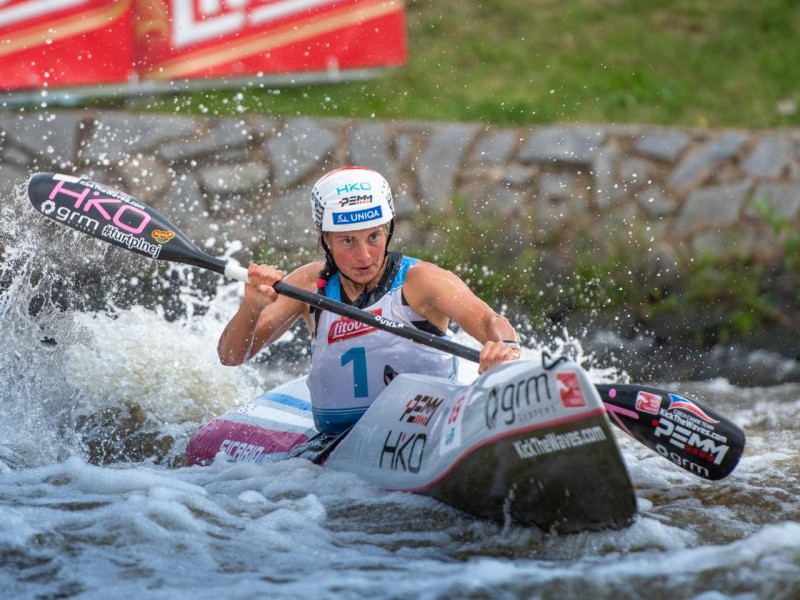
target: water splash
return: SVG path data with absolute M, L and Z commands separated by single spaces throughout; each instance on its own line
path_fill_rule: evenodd
M 158 266 L 116 250 L 43 219 L 28 205 L 24 183 L 17 185 L 11 199 L 0 207 L 0 246 L 4 252 L 0 270 L 0 334 L 4 342 L 0 355 L 0 461 L 8 467 L 48 464 L 78 453 L 97 463 L 119 460 L 138 460 L 179 456 L 188 436 L 199 425 L 261 389 L 289 376 L 280 369 L 264 374 L 258 364 L 242 369 L 225 369 L 216 358 L 215 344 L 223 325 L 238 303 L 239 287 L 218 288 L 219 278 L 207 279 L 190 268 Z
M 80 333 L 65 316 L 57 298 L 64 299 L 59 290 L 71 289 L 63 270 L 47 249 L 52 249 L 58 237 L 35 213 L 27 204 L 24 187 L 16 186 L 12 198 L 0 206 L 0 245 L 4 253 L 0 267 L 0 339 L 4 340 L 0 354 L 0 440 L 0 460 L 12 465 L 45 463 L 60 458 L 74 446 L 71 423 L 71 411 L 79 396 L 79 390 L 65 384 L 66 376 L 63 369 L 64 343 L 79 337 Z

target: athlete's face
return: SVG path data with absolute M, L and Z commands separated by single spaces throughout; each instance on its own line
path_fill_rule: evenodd
M 373 228 L 349 232 L 326 232 L 325 237 L 337 267 L 348 277 L 357 283 L 364 285 L 371 283 L 380 275 L 383 266 L 387 241 L 387 231 L 385 226 L 379 226 Z

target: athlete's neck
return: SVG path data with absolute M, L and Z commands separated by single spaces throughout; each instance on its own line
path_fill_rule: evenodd
M 387 258 L 385 257 L 378 274 L 365 284 L 361 284 L 352 280 L 340 271 L 342 289 L 351 301 L 355 301 L 363 294 L 372 290 L 378 285 L 385 273 L 387 265 Z

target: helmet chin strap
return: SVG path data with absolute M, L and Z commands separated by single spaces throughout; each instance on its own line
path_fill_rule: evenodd
M 320 237 L 321 244 L 326 255 L 326 260 L 335 270 L 339 275 L 353 284 L 362 288 L 362 293 L 367 290 L 366 284 L 362 284 L 355 281 L 344 273 L 336 264 L 331 251 L 325 239 L 324 232 Z M 388 248 L 394 232 L 394 219 L 389 224 L 389 230 L 387 236 L 387 241 L 385 247 L 384 256 L 381 267 L 381 271 L 384 268 L 388 259 Z

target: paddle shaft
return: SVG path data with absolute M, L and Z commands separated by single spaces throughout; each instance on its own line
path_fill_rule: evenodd
M 199 249 L 175 226 L 155 210 L 123 192 L 86 178 L 50 173 L 38 173 L 31 178 L 28 188 L 29 199 L 35 208 L 50 219 L 108 243 L 154 259 L 186 264 L 213 271 L 243 282 L 248 282 L 247 270 L 234 261 L 211 257 Z M 680 467 L 706 479 L 720 479 L 732 472 L 742 455 L 745 443 L 744 433 L 736 425 L 714 411 L 692 400 L 661 389 L 637 385 L 600 384 L 596 386 L 613 422 L 627 433 Z M 316 307 L 474 362 L 479 362 L 479 351 L 323 296 L 279 281 L 273 287 L 278 293 Z

